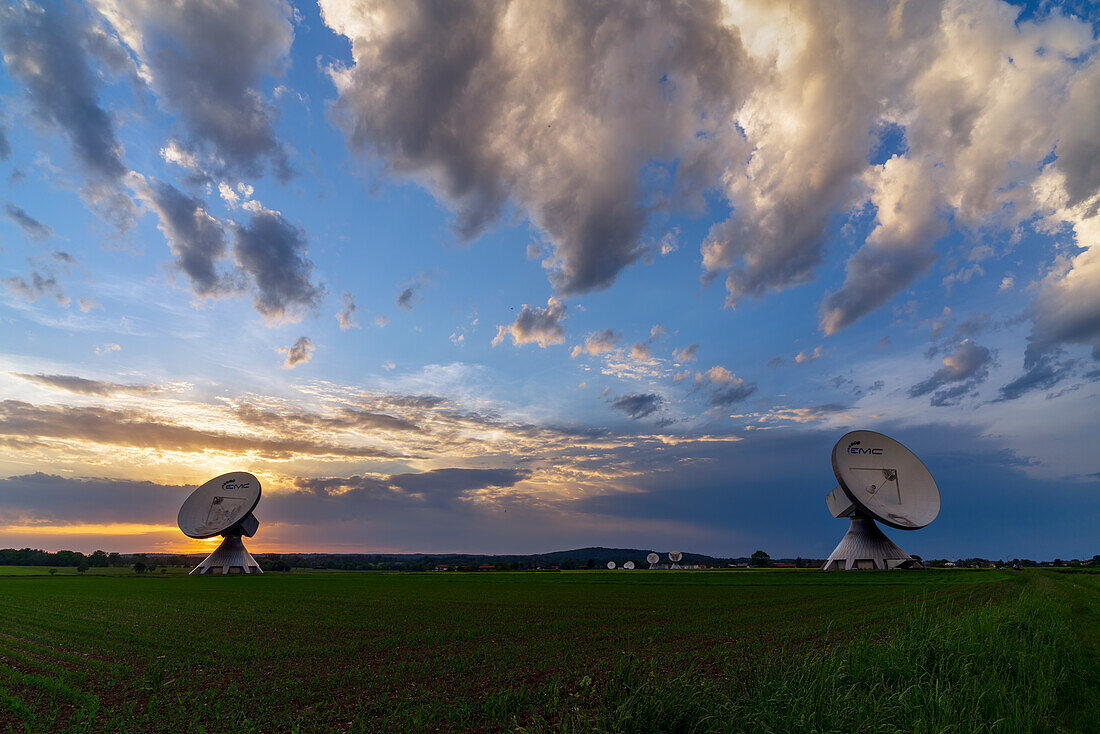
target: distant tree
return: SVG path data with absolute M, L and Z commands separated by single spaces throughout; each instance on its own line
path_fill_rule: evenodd
M 102 550 L 97 550 L 90 556 L 89 561 L 90 565 L 94 567 L 106 567 L 109 563 L 109 558 L 107 553 Z
M 49 571 L 50 575 L 56 575 L 58 572 L 59 571 L 55 568 L 50 568 Z
M 1094 566 L 1100 566 L 1100 555 L 1094 555 L 1092 559 L 1091 560 L 1089 565 Z
M 752 554 L 751 559 L 752 565 L 761 567 L 770 565 L 771 558 L 770 558 L 769 554 L 762 550 L 757 550 Z
M 159 569 L 160 573 L 164 574 L 167 573 L 167 567 L 160 567 Z
M 596 562 L 594 558 L 588 558 L 586 563 L 586 567 L 589 569 L 594 569 L 596 565 Z
M 116 552 L 113 552 L 108 555 L 108 565 L 114 567 L 122 566 L 123 562 L 120 553 Z
M 82 574 L 87 572 L 90 566 L 88 562 L 85 561 L 80 563 L 77 567 L 77 572 Z
M 138 574 L 143 574 L 147 570 L 147 566 L 144 562 L 138 561 L 133 566 L 133 570 Z
M 287 562 L 282 560 L 279 560 L 272 564 L 271 569 L 272 571 L 281 572 L 288 572 L 291 570 L 291 566 Z

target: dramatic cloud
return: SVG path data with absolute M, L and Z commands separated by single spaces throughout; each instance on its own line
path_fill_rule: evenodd
M 396 305 L 406 310 L 412 311 L 416 290 L 416 286 L 410 286 L 405 288 L 400 292 L 395 300 Z
M 0 437 L 13 437 L 21 440 L 44 439 L 143 449 L 194 453 L 221 452 L 251 454 L 270 459 L 287 459 L 295 456 L 374 457 L 389 456 L 388 452 L 369 446 L 341 445 L 309 438 L 253 436 L 215 431 L 187 426 L 162 419 L 153 414 L 135 410 L 117 410 L 98 407 L 56 406 L 40 406 L 13 400 L 0 401 Z
M 162 389 L 154 385 L 144 384 L 124 384 L 94 380 L 68 375 L 29 374 L 13 372 L 9 374 L 50 388 L 83 395 L 106 396 L 123 394 L 142 395 L 158 394 Z
M 588 354 L 594 356 L 612 351 L 616 346 L 621 336 L 621 332 L 615 332 L 610 329 L 605 329 L 591 333 L 587 336 L 583 344 L 574 346 L 570 355 L 574 358 L 582 354 Z
M 219 290 L 231 287 L 226 276 L 217 272 L 217 263 L 226 256 L 226 240 L 223 225 L 208 213 L 202 200 L 188 196 L 169 184 L 158 181 L 138 186 L 138 194 L 157 212 L 159 219 L 158 228 L 164 233 L 170 248 L 176 259 L 176 265 L 188 277 L 195 293 L 201 296 L 216 295 Z
M 931 405 L 938 407 L 955 404 L 972 391 L 988 376 L 988 368 L 994 358 L 989 349 L 965 339 L 951 353 L 942 358 L 943 366 L 927 379 L 911 387 L 908 393 L 910 397 L 919 397 L 937 390 L 931 399 Z
M 286 63 L 293 37 L 292 10 L 283 0 L 256 0 L 249 2 L 209 2 L 205 0 L 181 0 L 167 4 L 156 0 L 92 0 L 124 42 L 139 58 L 143 75 L 168 108 L 181 117 L 189 133 L 191 147 L 203 153 L 213 169 L 230 168 L 250 176 L 260 176 L 266 162 L 281 179 L 291 175 L 286 152 L 273 131 L 273 113 L 258 87 L 265 76 L 279 74 Z
M 282 366 L 286 369 L 292 369 L 298 365 L 306 363 L 310 361 L 315 349 L 310 338 L 306 336 L 301 336 L 291 347 L 279 347 L 278 352 L 287 356 Z
M 255 307 L 271 324 L 299 320 L 303 310 L 316 307 L 324 293 L 323 289 L 311 281 L 313 264 L 306 256 L 306 233 L 285 220 L 279 212 L 258 207 L 247 225 L 233 224 L 234 252 L 238 264 L 251 278 L 255 285 Z
M 122 148 L 116 137 L 111 119 L 98 100 L 98 77 L 90 66 L 85 46 L 89 31 L 86 13 L 74 5 L 63 1 L 42 6 L 29 2 L 12 3 L 0 9 L 0 43 L 8 69 L 25 86 L 35 118 L 57 128 L 69 139 L 75 157 L 89 173 L 106 180 L 118 181 L 128 170 L 121 160 Z
M 730 305 L 812 280 L 831 239 L 850 253 L 843 282 L 833 286 L 821 302 L 819 326 L 832 335 L 880 307 L 930 269 L 948 224 L 975 232 L 1071 226 L 1080 252 L 1055 267 L 1036 300 L 1034 350 L 1069 342 L 1100 345 L 1096 194 L 1100 186 L 1100 116 L 1093 114 L 1100 87 L 1100 62 L 1091 25 L 1052 12 L 1017 24 L 1019 8 L 995 0 L 873 4 L 746 1 L 723 7 L 706 2 L 685 6 L 656 3 L 474 4 L 458 6 L 379 0 L 354 4 L 323 1 L 324 22 L 351 40 L 354 64 L 332 70 L 340 95 L 334 109 L 352 148 L 373 154 L 394 172 L 422 183 L 457 211 L 459 232 L 470 237 L 491 224 L 510 200 L 548 236 L 553 252 L 546 260 L 553 282 L 565 294 L 605 287 L 643 251 L 642 238 L 657 213 L 705 201 L 703 194 L 717 189 L 733 213 L 712 227 L 701 247 L 706 278 L 724 276 Z M 985 271 L 977 261 L 962 263 L 945 281 L 959 284 Z M 974 260 L 1000 254 L 993 246 L 973 248 Z
M 630 394 L 617 398 L 611 402 L 612 407 L 622 411 L 635 420 L 643 419 L 660 409 L 664 402 L 663 398 L 655 393 L 647 393 L 643 394 Z
M 23 231 L 24 235 L 30 239 L 37 240 L 43 240 L 49 238 L 53 233 L 53 229 L 49 226 L 33 218 L 24 209 L 9 202 L 5 206 L 5 212 L 8 218 L 12 220 Z
M 550 297 L 545 308 L 534 307 L 524 304 L 514 323 L 509 326 L 499 325 L 497 334 L 492 341 L 493 346 L 499 345 L 506 336 L 510 335 L 515 346 L 533 342 L 544 348 L 550 345 L 561 344 L 564 340 L 564 328 L 561 323 L 565 316 L 566 308 L 565 304 L 556 298 Z
M 409 473 L 378 477 L 363 477 L 300 479 L 296 481 L 296 486 L 316 500 L 317 496 L 340 499 L 341 504 L 354 505 L 357 500 L 382 501 L 426 502 L 432 504 L 451 503 L 467 493 L 475 490 L 511 487 L 531 476 L 530 470 L 514 469 L 480 469 L 446 468 L 417 473 Z
M 1065 360 L 1063 349 L 1044 353 L 1036 357 L 1025 356 L 1025 374 L 1000 388 L 998 402 L 1015 400 L 1030 392 L 1050 389 L 1072 374 L 1076 364 L 1075 360 Z
M 357 309 L 353 295 L 346 290 L 342 295 L 341 300 L 344 306 L 336 315 L 341 330 L 348 330 L 352 328 L 360 328 L 360 324 L 355 320 L 355 313 Z
M 421 181 L 456 209 L 458 233 L 469 238 L 490 225 L 510 198 L 548 235 L 555 252 L 546 262 L 560 291 L 569 294 L 605 287 L 643 252 L 642 235 L 658 203 L 646 201 L 641 173 L 652 159 L 678 165 L 674 187 L 692 195 L 713 181 L 718 140 L 739 137 L 722 110 L 735 105 L 747 70 L 736 32 L 721 25 L 722 9 L 716 2 L 683 5 L 654 2 L 615 4 L 580 2 L 545 4 L 386 2 L 353 4 L 325 1 L 321 6 L 326 24 L 352 40 L 353 66 L 332 72 L 341 96 L 334 108 L 352 147 L 381 157 L 392 171 Z

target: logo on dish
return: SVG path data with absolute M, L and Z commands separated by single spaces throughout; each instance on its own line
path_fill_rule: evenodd
M 228 480 L 222 484 L 223 490 L 246 489 L 250 486 L 250 483 L 246 482 L 237 483 L 233 480 Z
M 883 455 L 884 450 L 880 448 L 864 448 L 860 446 L 861 441 L 857 440 L 849 444 L 847 451 L 849 454 L 856 455 Z

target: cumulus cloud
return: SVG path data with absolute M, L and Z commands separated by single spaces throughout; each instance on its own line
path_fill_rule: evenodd
M 498 331 L 492 341 L 493 347 L 502 342 L 506 336 L 511 336 L 514 345 L 535 343 L 544 348 L 551 345 L 564 343 L 565 333 L 561 322 L 565 319 L 566 305 L 556 297 L 549 297 L 546 307 L 534 307 L 524 304 L 514 323 L 508 326 L 498 325 Z
M 799 364 L 811 362 L 820 358 L 823 353 L 823 345 L 816 346 L 813 351 L 808 353 L 804 352 L 800 352 L 795 356 L 794 361 Z
M 142 74 L 166 106 L 182 119 L 188 132 L 190 152 L 201 151 L 212 168 L 233 170 L 256 177 L 268 164 L 281 179 L 291 176 L 287 153 L 273 131 L 273 112 L 259 88 L 264 77 L 279 74 L 286 63 L 293 38 L 292 9 L 283 0 L 258 0 L 254 2 L 208 2 L 204 0 L 183 0 L 167 4 L 154 0 L 92 0 L 124 42 L 139 59 Z
M 976 232 L 1070 225 L 1080 253 L 1063 259 L 1040 290 L 1034 308 L 1036 352 L 1068 342 L 1100 345 L 1100 289 L 1095 287 L 1096 193 L 1100 186 L 1100 116 L 1093 114 L 1100 89 L 1100 62 L 1091 25 L 1052 11 L 1018 23 L 1019 7 L 995 0 L 858 4 L 753 0 L 731 4 L 593 3 L 439 5 L 381 0 L 350 4 L 324 0 L 324 22 L 351 40 L 353 64 L 331 70 L 340 94 L 334 110 L 352 149 L 370 154 L 394 172 L 423 184 L 456 211 L 458 231 L 469 237 L 489 227 L 509 201 L 548 237 L 551 280 L 565 294 L 605 287 L 641 254 L 643 234 L 663 213 L 705 201 L 703 194 L 717 190 L 732 214 L 712 227 L 700 247 L 706 279 L 724 277 L 730 305 L 812 280 L 831 240 L 849 254 L 842 283 L 829 285 L 819 311 L 819 327 L 833 335 L 881 306 L 930 270 L 947 223 Z M 973 262 L 945 277 L 945 286 L 983 276 L 984 267 Z M 970 260 L 998 255 L 995 245 L 974 249 Z
M 107 396 L 122 394 L 143 395 L 155 394 L 161 392 L 161 388 L 155 385 L 147 384 L 123 384 L 105 381 L 93 380 L 70 375 L 50 374 L 39 374 L 16 373 L 8 373 L 20 378 L 49 388 L 82 395 Z
M 299 320 L 304 310 L 316 307 L 324 293 L 324 289 L 312 282 L 313 264 L 306 255 L 306 235 L 304 231 L 284 219 L 279 212 L 258 207 L 253 213 L 247 225 L 233 223 L 234 252 L 237 263 L 254 283 L 254 306 L 271 324 Z
M 723 366 L 713 366 L 705 372 L 696 373 L 696 382 L 699 387 L 707 389 L 708 400 L 712 406 L 719 407 L 728 406 L 745 400 L 757 391 L 757 384 L 747 382 Z
M 183 193 L 170 184 L 154 180 L 150 183 L 140 182 L 137 188 L 138 195 L 149 204 L 159 217 L 158 228 L 162 231 L 175 258 L 175 265 L 187 276 L 195 293 L 200 296 L 216 295 L 218 291 L 232 287 L 226 275 L 218 272 L 218 262 L 226 256 L 226 237 L 223 224 L 207 212 L 204 202 Z
M 622 411 L 634 420 L 642 419 L 656 412 L 662 407 L 664 400 L 661 396 L 655 393 L 640 393 L 638 394 L 630 394 L 619 397 L 610 402 L 612 407 Z
M 132 204 L 118 186 L 129 170 L 122 161 L 123 148 L 117 137 L 112 119 L 99 102 L 99 79 L 89 52 L 89 44 L 96 44 L 96 30 L 83 9 L 63 1 L 41 5 L 31 2 L 9 3 L 0 8 L 0 47 L 9 72 L 23 84 L 35 119 L 46 126 L 58 130 L 68 141 L 74 157 L 87 177 L 82 189 L 84 199 L 97 206 L 120 227 L 126 226 L 132 216 Z
M 612 351 L 616 346 L 622 335 L 621 332 L 615 332 L 610 329 L 604 329 L 592 333 L 587 336 L 583 344 L 574 346 L 571 352 L 571 357 L 575 358 L 582 354 L 587 354 L 595 356 Z
M 357 309 L 353 295 L 346 290 L 342 295 L 341 299 L 344 307 L 335 315 L 342 330 L 347 330 L 353 328 L 359 328 L 359 324 L 355 319 L 355 313 Z
M 325 23 L 352 41 L 353 66 L 332 70 L 340 95 L 334 109 L 352 148 L 381 157 L 392 171 L 421 181 L 456 210 L 458 233 L 469 238 L 489 226 L 511 198 L 548 237 L 554 254 L 545 261 L 560 292 L 568 294 L 606 287 L 643 253 L 642 235 L 657 205 L 644 200 L 641 176 L 650 160 L 678 161 L 678 187 L 698 193 L 698 180 L 711 184 L 713 139 L 738 137 L 727 115 L 713 114 L 737 102 L 746 62 L 736 32 L 721 25 L 722 9 L 717 3 L 680 5 L 661 3 L 469 4 L 455 5 L 420 2 L 381 2 L 353 5 L 332 1 L 321 3 Z
M 1051 389 L 1063 380 L 1072 375 L 1076 366 L 1075 360 L 1065 358 L 1063 350 L 1048 351 L 1032 357 L 1025 356 L 1025 373 L 1016 379 L 1001 387 L 996 402 L 1015 400 L 1030 392 Z
M 306 363 L 310 361 L 315 349 L 310 338 L 302 335 L 293 345 L 286 347 L 279 347 L 278 353 L 286 355 L 283 365 L 283 369 L 292 369 L 298 365 Z
M 942 366 L 928 378 L 911 387 L 908 392 L 910 397 L 919 397 L 937 391 L 931 398 L 931 404 L 936 407 L 953 405 L 972 392 L 988 375 L 988 369 L 993 360 L 993 354 L 989 349 L 976 344 L 968 339 L 964 339 L 955 348 L 953 352 L 942 358 Z
M 679 363 L 696 361 L 699 344 L 697 343 L 693 343 L 679 350 L 674 350 L 673 355 L 673 361 Z
M 60 306 L 68 306 L 71 300 L 65 293 L 55 275 L 47 271 L 32 270 L 28 277 L 20 276 L 12 276 L 2 281 L 6 288 L 15 295 L 31 303 L 44 296 L 52 296 Z
M 35 219 L 20 207 L 9 202 L 5 206 L 5 212 L 8 218 L 12 220 L 23 232 L 26 237 L 35 240 L 43 240 L 49 238 L 53 233 L 53 229 L 49 226 Z

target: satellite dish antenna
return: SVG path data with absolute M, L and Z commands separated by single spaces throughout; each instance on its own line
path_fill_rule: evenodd
M 607 562 L 606 566 L 608 570 L 613 570 L 616 568 L 616 564 L 614 561 L 611 561 Z
M 623 568 L 627 570 L 634 570 L 635 566 L 634 562 L 632 561 L 628 561 L 624 563 Z
M 191 571 L 192 575 L 199 574 L 262 573 L 258 564 L 244 546 L 241 536 L 253 537 L 258 527 L 258 521 L 252 513 L 261 496 L 260 482 L 253 474 L 245 472 L 231 472 L 214 478 L 194 490 L 181 506 L 178 516 L 178 526 L 190 538 L 202 539 L 222 535 L 224 539 L 217 549 Z
M 671 564 L 671 569 L 680 569 L 679 563 L 682 559 L 682 551 L 670 551 L 668 555 L 669 560 Z
M 649 564 L 649 569 L 655 569 L 659 561 L 659 556 L 656 552 L 651 552 L 647 555 L 646 559 Z
M 850 517 L 849 530 L 823 566 L 823 570 L 883 569 L 919 567 L 919 563 L 890 540 L 876 525 L 876 520 L 896 529 L 915 530 L 924 527 L 937 518 L 941 506 L 939 490 L 928 469 L 907 447 L 887 436 L 872 431 L 859 430 L 843 435 L 832 451 L 833 470 L 839 485 L 826 496 L 826 505 L 833 517 Z

